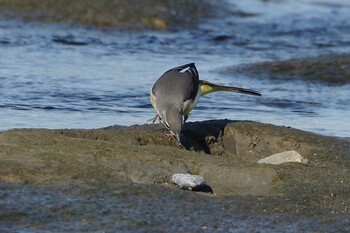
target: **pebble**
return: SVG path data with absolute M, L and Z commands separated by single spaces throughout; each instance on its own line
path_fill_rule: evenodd
M 259 160 L 258 163 L 273 164 L 277 165 L 289 162 L 295 162 L 302 163 L 304 164 L 309 162 L 309 161 L 301 156 L 297 151 L 293 150 L 289 151 L 287 151 L 279 153 L 274 154 L 267 157 Z
M 171 181 L 179 186 L 180 186 L 181 189 L 192 190 L 195 188 L 206 184 L 204 179 L 202 176 L 196 175 L 186 174 L 176 173 L 171 176 Z

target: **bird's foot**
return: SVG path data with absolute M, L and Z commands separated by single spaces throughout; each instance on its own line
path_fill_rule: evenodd
M 147 122 L 151 122 L 154 123 L 158 120 L 160 122 L 161 122 L 161 118 L 160 118 L 159 114 L 156 114 L 156 116 L 148 120 L 147 121 Z
M 168 134 L 164 134 L 164 138 L 165 136 L 169 141 L 173 141 L 174 139 L 181 147 L 182 145 L 182 144 L 179 140 L 175 135 L 171 133 L 166 133 Z
M 174 135 L 170 133 L 166 133 L 165 135 L 164 133 L 164 137 L 168 139 L 169 141 L 173 140 L 177 140 L 176 139 Z

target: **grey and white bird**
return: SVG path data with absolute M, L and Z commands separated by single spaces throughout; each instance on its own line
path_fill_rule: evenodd
M 217 85 L 200 79 L 197 69 L 194 63 L 191 63 L 173 68 L 167 71 L 159 78 L 151 89 L 150 98 L 152 105 L 158 113 L 153 120 L 160 119 L 168 130 L 177 140 L 181 145 L 180 136 L 183 125 L 188 118 L 190 112 L 196 105 L 199 99 L 199 97 L 213 92 L 220 91 L 238 92 L 240 93 L 261 96 L 261 94 L 254 90 L 235 87 Z

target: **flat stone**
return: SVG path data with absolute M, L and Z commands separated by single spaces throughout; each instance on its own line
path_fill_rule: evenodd
M 198 175 L 184 174 L 178 173 L 176 173 L 172 175 L 171 180 L 174 183 L 180 186 L 180 188 L 185 189 L 192 190 L 199 186 L 204 185 L 205 183 L 205 181 L 203 177 Z
M 259 160 L 258 163 L 273 164 L 277 165 L 280 164 L 291 162 L 304 163 L 304 164 L 309 162 L 309 161 L 301 156 L 297 151 L 293 150 L 289 151 L 287 151 L 279 153 L 274 154 L 267 157 Z

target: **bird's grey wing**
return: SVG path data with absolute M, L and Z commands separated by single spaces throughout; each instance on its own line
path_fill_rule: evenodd
M 180 75 L 178 75 L 181 71 L 187 69 L 185 68 L 193 67 L 194 65 L 194 63 L 189 63 L 184 65 L 172 68 L 165 72 L 156 82 L 152 88 L 152 93 L 155 97 L 157 90 L 161 90 L 157 87 L 162 86 L 162 87 L 166 86 L 164 83 L 168 83 L 167 87 L 168 85 L 169 87 L 173 80 L 171 79 L 176 78 Z
M 182 87 L 184 88 L 183 92 L 184 94 L 183 99 L 184 97 L 183 101 L 190 100 L 194 100 L 198 92 L 199 82 L 199 76 L 195 63 L 189 63 L 184 65 L 173 68 L 172 69 L 168 71 L 177 71 L 178 73 L 182 73 L 184 77 L 182 77 Z
M 155 84 L 152 89 L 152 95 L 156 95 L 162 92 L 165 94 L 171 94 L 172 92 L 181 93 L 182 95 L 178 95 L 178 97 L 183 99 L 183 101 L 190 99 L 194 99 L 197 95 L 199 83 L 199 75 L 194 63 L 189 63 L 184 65 L 172 68 L 164 73 Z
M 191 67 L 195 69 L 196 71 L 195 63 L 190 63 L 176 67 L 173 68 L 168 70 L 169 71 L 164 72 L 166 73 L 170 71 L 171 71 L 175 70 L 179 72 L 183 70 L 191 68 Z
M 183 93 L 187 93 L 186 94 L 184 97 L 184 101 L 189 100 L 194 100 L 198 92 L 199 82 L 199 77 L 198 72 L 194 64 L 195 63 L 191 63 L 187 70 L 186 70 L 185 74 L 187 77 L 188 78 L 184 81 L 187 82 L 187 85 L 183 85 L 188 89 Z

